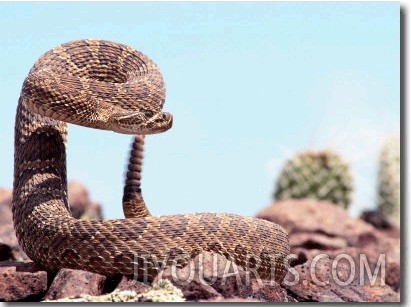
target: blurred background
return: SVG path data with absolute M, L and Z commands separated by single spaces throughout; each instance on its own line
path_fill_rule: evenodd
M 0 117 L 0 187 L 11 188 L 13 179 L 13 153 L 14 115 L 22 83 L 30 68 L 40 55 L 58 44 L 79 38 L 99 38 L 127 44 L 145 53 L 157 63 L 164 76 L 167 92 L 164 110 L 174 115 L 174 126 L 164 134 L 147 136 L 143 174 L 143 195 L 153 215 L 194 212 L 230 212 L 251 216 L 271 202 L 277 179 L 287 160 L 297 152 L 309 149 L 330 149 L 339 154 L 351 167 L 353 176 L 353 192 L 349 213 L 355 217 L 365 209 L 375 207 L 379 152 L 384 139 L 400 132 L 400 18 L 398 2 L 232 3 L 137 3 L 118 3 L 1 3 L 0 90 L 2 94 Z M 105 218 L 122 218 L 121 201 L 124 175 L 131 136 L 69 125 L 68 178 L 84 183 L 89 190 L 91 198 L 102 204 Z

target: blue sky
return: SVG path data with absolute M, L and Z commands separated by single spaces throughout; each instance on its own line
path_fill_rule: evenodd
M 36 59 L 46 51 L 61 43 L 80 38 L 99 38 L 127 44 L 150 56 L 159 66 L 165 79 L 167 94 L 164 110 L 174 115 L 174 126 L 164 134 L 147 136 L 143 174 L 143 195 L 153 215 L 193 212 L 232 212 L 245 215 L 253 215 L 270 203 L 275 181 L 282 166 L 291 155 L 300 150 L 330 148 L 340 153 L 352 166 L 355 179 L 355 195 L 349 212 L 355 216 L 364 209 L 374 207 L 378 152 L 380 144 L 388 136 L 400 132 L 400 7 L 398 2 L 388 2 L 234 3 L 228 2 L 172 3 L 76 3 L 1 3 L 0 90 L 2 94 L 0 121 L 0 141 L 2 145 L 0 186 L 12 188 L 14 114 L 22 82 Z M 68 178 L 84 183 L 90 191 L 92 199 L 102 203 L 106 218 L 122 218 L 121 203 L 123 178 L 131 136 L 69 125 Z

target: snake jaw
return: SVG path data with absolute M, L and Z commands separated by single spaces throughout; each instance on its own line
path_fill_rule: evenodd
M 110 120 L 112 123 L 112 131 L 125 134 L 152 134 L 164 132 L 172 127 L 173 118 L 170 113 L 163 112 L 159 112 L 155 113 L 150 111 L 136 111 L 138 112 L 129 113 L 125 114 L 121 113 L 112 114 Z

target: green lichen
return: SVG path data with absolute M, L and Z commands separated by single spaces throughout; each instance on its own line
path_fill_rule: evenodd
M 163 279 L 165 280 L 160 280 L 152 285 L 152 288 L 146 292 L 138 294 L 134 291 L 125 290 L 123 291 L 116 290 L 111 293 L 103 295 L 97 296 L 85 295 L 81 295 L 73 297 L 62 298 L 57 300 L 47 300 L 43 302 L 184 302 L 185 299 L 181 290 L 173 285 L 170 281 Z
M 160 302 L 184 302 L 185 299 L 181 290 L 173 285 L 169 280 L 163 279 L 153 284 L 152 289 L 146 292 L 141 294 L 143 301 Z
M 56 300 L 47 300 L 43 302 L 134 302 L 138 301 L 139 295 L 134 291 L 127 291 L 129 290 L 122 291 L 116 290 L 111 293 L 103 295 L 97 296 L 85 295 L 81 295 L 74 297 L 69 297 Z

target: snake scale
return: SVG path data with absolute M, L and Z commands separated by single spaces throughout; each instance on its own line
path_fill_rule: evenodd
M 129 275 L 152 280 L 161 266 L 175 264 L 182 267 L 192 258 L 204 251 L 214 252 L 224 256 L 241 266 L 255 270 L 263 278 L 272 278 L 281 282 L 288 269 L 287 256 L 290 252 L 287 234 L 281 226 L 265 220 L 232 214 L 212 213 L 193 213 L 181 215 L 151 216 L 141 196 L 140 183 L 142 137 L 136 136 L 130 158 L 123 199 L 126 219 L 90 220 L 79 220 L 72 217 L 68 208 L 66 166 L 66 156 L 67 122 L 89 127 L 115 131 L 123 134 L 142 135 L 164 132 L 172 126 L 172 115 L 161 111 L 165 100 L 165 88 L 162 76 L 158 68 L 147 56 L 136 50 L 124 45 L 102 40 L 77 40 L 60 45 L 47 52 L 36 61 L 23 83 L 15 119 L 15 145 L 13 196 L 13 219 L 19 244 L 31 259 L 49 271 L 56 271 L 61 268 L 81 269 L 109 276 Z

